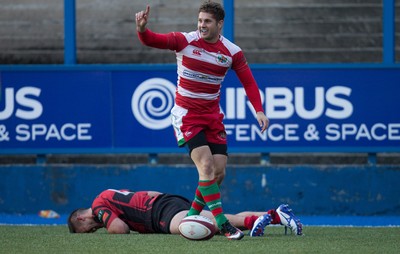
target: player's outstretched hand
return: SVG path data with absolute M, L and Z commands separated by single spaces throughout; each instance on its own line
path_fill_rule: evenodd
M 135 17 L 136 23 L 136 27 L 137 31 L 142 32 L 144 32 L 146 29 L 146 27 L 149 15 L 150 10 L 150 6 L 148 5 L 147 4 L 146 10 L 142 11 L 136 13 Z
M 268 128 L 269 124 L 269 120 L 264 113 L 260 111 L 261 112 L 257 112 L 257 120 L 261 128 L 261 131 L 262 133 Z

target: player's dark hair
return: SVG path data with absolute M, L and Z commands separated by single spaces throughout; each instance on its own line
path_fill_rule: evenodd
M 70 234 L 71 233 L 76 233 L 76 226 L 74 222 L 72 222 L 77 220 L 77 216 L 79 211 L 84 210 L 84 208 L 78 208 L 71 212 L 71 213 L 68 218 L 67 222 Z
M 214 2 L 210 1 L 206 1 L 200 6 L 199 11 L 199 12 L 203 12 L 212 14 L 216 20 L 218 22 L 222 20 L 224 20 L 225 14 L 225 12 L 221 4 L 219 3 Z

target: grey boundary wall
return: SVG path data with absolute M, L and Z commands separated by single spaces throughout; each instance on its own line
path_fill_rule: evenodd
M 244 51 L 249 63 L 381 63 L 383 58 L 382 41 L 382 0 L 235 0 L 235 41 Z M 175 63 L 175 56 L 171 52 L 146 48 L 140 44 L 135 33 L 134 13 L 145 8 L 146 2 L 152 7 L 149 27 L 156 32 L 189 31 L 196 29 L 198 5 L 203 1 L 177 0 L 152 0 L 144 1 L 120 0 L 116 1 L 96 0 L 76 0 L 77 63 L 87 64 L 134 63 Z M 0 64 L 62 64 L 64 60 L 64 0 L 2 0 L 0 7 Z M 396 62 L 400 59 L 399 53 L 400 47 L 400 3 L 396 0 Z

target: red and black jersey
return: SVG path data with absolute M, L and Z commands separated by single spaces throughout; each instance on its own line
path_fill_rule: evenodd
M 120 190 L 108 189 L 99 194 L 92 203 L 92 211 L 95 216 L 96 220 L 104 224 L 107 229 L 111 223 L 115 218 L 119 218 L 127 224 L 131 230 L 143 233 L 153 233 L 154 231 L 152 223 L 152 206 L 154 202 L 159 196 L 149 196 L 147 191 L 133 192 L 126 190 Z

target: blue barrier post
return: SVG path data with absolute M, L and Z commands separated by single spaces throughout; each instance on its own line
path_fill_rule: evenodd
M 261 159 L 260 164 L 263 165 L 270 165 L 270 153 L 261 153 Z
M 383 57 L 384 63 L 389 64 L 394 64 L 395 62 L 395 26 L 395 0 L 384 0 L 383 3 Z
M 377 153 L 368 153 L 368 164 L 374 166 L 376 166 L 377 160 Z
M 75 0 L 64 0 L 64 64 L 76 64 L 76 23 L 75 16 L 76 18 Z
M 47 159 L 46 154 L 37 154 L 36 159 L 36 164 L 39 165 L 44 165 L 47 161 Z
M 234 0 L 224 0 L 223 4 L 224 6 L 225 12 L 225 16 L 223 32 L 224 36 L 225 37 L 229 40 L 233 42 L 234 42 L 234 14 L 235 16 L 234 9 Z

